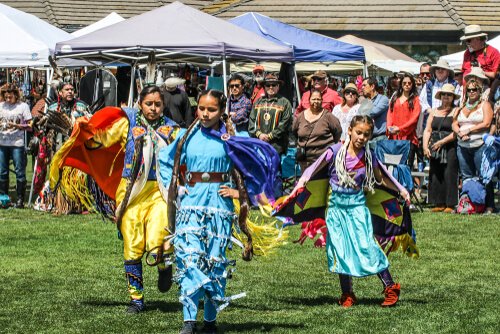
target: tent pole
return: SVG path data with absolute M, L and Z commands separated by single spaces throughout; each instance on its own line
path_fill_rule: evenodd
M 300 91 L 299 87 L 298 78 L 296 70 L 295 62 L 292 62 L 293 67 L 294 71 L 294 80 L 296 96 L 296 99 L 293 101 L 295 105 L 292 107 L 296 108 L 299 105 L 301 97 L 300 95 Z
M 128 107 L 132 107 L 133 101 L 133 88 L 135 84 L 135 62 L 131 67 L 131 81 L 129 91 L 129 96 L 127 105 Z
M 49 98 L 50 98 L 51 88 L 51 84 L 53 77 L 54 73 L 52 69 L 50 67 L 46 69 L 46 80 L 47 90 L 46 97 Z M 44 112 L 48 111 L 47 110 L 48 105 L 46 103 L 45 105 Z
M 368 68 L 366 60 L 364 61 L 363 62 L 363 75 L 364 77 L 368 77 L 369 75 Z
M 226 57 L 224 54 L 222 60 L 223 70 L 223 74 L 224 94 L 227 98 L 228 95 L 227 88 L 227 76 L 226 61 Z

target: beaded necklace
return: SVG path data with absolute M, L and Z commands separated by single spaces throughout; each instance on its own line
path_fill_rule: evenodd
M 471 110 L 477 107 L 481 101 L 481 99 L 480 99 L 475 102 L 471 104 L 470 104 L 468 100 L 466 103 L 466 105 L 465 105 L 468 110 Z
M 150 127 L 154 130 L 156 130 L 160 127 L 164 125 L 165 125 L 165 118 L 162 116 L 158 119 L 152 122 L 149 122 L 143 115 L 141 110 L 140 109 L 136 112 L 135 116 L 135 120 L 136 126 L 142 127 L 146 127 L 146 128 Z

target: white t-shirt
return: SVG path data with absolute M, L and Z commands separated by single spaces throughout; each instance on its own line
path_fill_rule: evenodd
M 32 118 L 29 107 L 26 103 L 20 102 L 15 104 L 11 104 L 4 102 L 0 102 L 0 146 L 20 147 L 24 146 L 24 141 L 25 137 L 24 130 L 20 130 L 7 125 L 11 122 L 17 124 L 27 124 Z
M 350 108 L 348 112 L 344 112 L 342 111 L 342 107 L 340 104 L 336 105 L 332 111 L 332 114 L 336 117 L 337 117 L 340 123 L 342 130 L 341 138 L 340 139 L 341 141 L 345 141 L 345 139 L 348 135 L 348 129 L 350 125 L 351 121 L 353 117 L 360 114 L 359 112 L 360 104 L 358 103 Z

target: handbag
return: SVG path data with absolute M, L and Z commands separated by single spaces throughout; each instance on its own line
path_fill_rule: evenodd
M 307 138 L 305 143 L 304 146 L 297 145 L 296 153 L 295 156 L 295 160 L 299 162 L 307 161 L 306 160 L 307 156 L 306 151 L 307 144 L 309 140 L 311 135 L 315 128 L 317 123 L 319 122 L 322 117 L 324 113 L 324 109 L 321 115 L 315 123 Z

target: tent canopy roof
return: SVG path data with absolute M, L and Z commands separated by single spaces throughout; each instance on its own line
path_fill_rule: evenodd
M 0 66 L 4 67 L 27 66 L 39 66 L 48 65 L 48 57 L 53 51 L 56 42 L 70 38 L 71 35 L 34 16 L 2 4 L 0 4 L 0 29 L 3 33 L 0 36 Z
M 375 61 L 400 60 L 411 62 L 415 62 L 417 61 L 401 52 L 395 49 L 385 45 L 373 42 L 368 40 L 362 39 L 352 35 L 346 35 L 337 39 L 339 40 L 348 43 L 364 46 L 366 60 L 371 63 Z
M 79 37 L 95 31 L 114 24 L 120 22 L 124 20 L 124 18 L 115 12 L 111 12 L 111 13 L 102 19 L 87 26 L 72 33 L 70 34 L 74 37 Z
M 288 46 L 293 46 L 294 50 L 294 57 L 296 61 L 307 62 L 315 62 L 326 61 L 333 62 L 340 61 L 365 60 L 365 56 L 363 47 L 339 41 L 332 38 L 309 31 L 295 27 L 255 12 L 251 12 L 239 16 L 229 20 L 233 24 L 253 32 L 273 42 Z
M 157 51 L 157 59 L 164 57 L 171 60 L 180 55 L 188 55 L 210 57 L 219 57 L 224 55 L 228 58 L 262 60 L 277 60 L 290 61 L 292 57 L 292 52 L 291 48 L 273 43 L 257 35 L 223 20 L 197 10 L 178 2 L 161 7 L 80 37 L 56 44 L 56 56 L 75 56 L 84 57 L 83 53 L 88 53 L 87 57 L 93 57 L 97 54 L 114 53 L 116 59 L 116 53 L 125 54 L 134 59 L 143 59 L 147 57 L 137 58 L 141 51 L 145 54 L 152 49 Z

